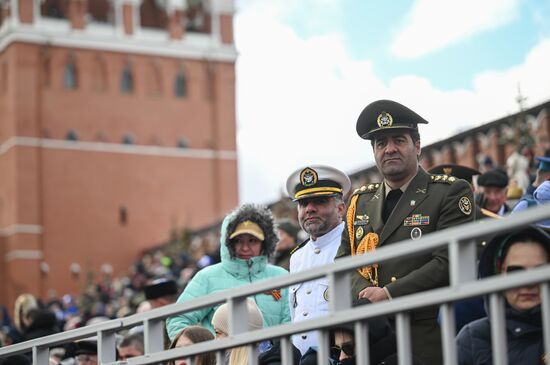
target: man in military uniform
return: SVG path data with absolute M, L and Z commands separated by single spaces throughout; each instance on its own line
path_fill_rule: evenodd
M 410 239 L 417 240 L 425 234 L 474 220 L 472 190 L 466 181 L 447 175 L 430 175 L 418 163 L 421 149 L 418 123 L 429 123 L 412 110 L 396 102 L 388 100 L 379 100 L 368 105 L 359 116 L 357 123 L 357 131 L 360 137 L 371 141 L 377 166 L 384 179 L 382 183 L 368 184 L 355 191 L 350 200 L 346 215 L 346 225 L 337 257 L 367 253 L 379 247 Z M 448 254 L 446 249 L 439 249 L 432 252 L 405 259 L 396 259 L 356 270 L 353 275 L 353 297 L 368 298 L 372 303 L 447 285 L 449 281 L 448 264 Z M 440 331 L 437 321 L 438 308 L 424 308 L 411 312 L 411 335 L 414 355 L 428 364 L 441 364 L 442 360 Z
M 309 235 L 309 239 L 302 243 L 291 252 L 290 265 L 290 272 L 294 273 L 327 264 L 332 263 L 337 252 L 344 227 L 343 217 L 345 212 L 343 197 L 347 195 L 351 186 L 350 180 L 346 174 L 334 168 L 326 166 L 310 166 L 297 170 L 288 177 L 286 185 L 288 194 L 297 204 L 299 222 L 303 230 Z M 325 277 L 317 280 L 292 285 L 290 289 L 290 303 L 292 322 L 298 322 L 328 314 L 328 281 Z M 310 356 L 316 349 L 318 344 L 315 331 L 293 336 L 293 342 L 303 355 Z

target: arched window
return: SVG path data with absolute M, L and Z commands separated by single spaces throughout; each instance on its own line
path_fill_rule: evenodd
M 185 74 L 181 69 L 176 76 L 174 86 L 174 93 L 177 98 L 185 98 L 187 95 L 187 82 Z
M 131 133 L 127 133 L 123 136 L 122 143 L 125 144 L 130 145 L 134 144 L 134 137 Z
M 120 89 L 122 93 L 132 93 L 134 88 L 133 74 L 131 68 L 129 64 L 126 64 L 123 69 L 122 71 L 120 83 Z
M 181 137 L 180 139 L 179 137 L 177 144 L 178 148 L 182 148 L 183 149 L 188 148 L 189 144 L 187 139 L 185 137 Z
M 65 64 L 64 71 L 64 85 L 65 89 L 76 89 L 78 85 L 77 72 L 77 68 L 73 58 L 71 58 L 73 57 L 69 58 Z
M 77 141 L 79 140 L 77 132 L 74 130 L 72 129 L 68 131 L 66 135 L 66 140 L 71 141 Z

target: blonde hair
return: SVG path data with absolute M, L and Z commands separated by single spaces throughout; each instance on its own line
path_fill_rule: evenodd
M 26 293 L 18 296 L 15 302 L 14 307 L 14 321 L 15 325 L 22 334 L 29 325 L 28 318 L 29 312 L 34 309 L 38 308 L 38 303 L 35 297 L 31 294 Z

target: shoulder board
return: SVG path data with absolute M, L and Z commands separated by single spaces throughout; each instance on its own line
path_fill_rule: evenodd
M 372 183 L 370 184 L 361 186 L 360 188 L 354 190 L 353 195 L 358 194 L 367 193 L 371 193 L 377 191 L 380 185 L 380 183 Z
M 436 183 L 444 183 L 451 184 L 458 180 L 456 177 L 450 175 L 438 174 L 432 174 L 431 177 L 431 182 Z
M 294 254 L 296 251 L 303 247 L 308 243 L 310 239 L 309 238 L 307 239 L 303 242 L 301 243 L 293 249 L 290 253 L 290 255 Z

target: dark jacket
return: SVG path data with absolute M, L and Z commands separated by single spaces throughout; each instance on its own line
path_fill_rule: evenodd
M 264 351 L 259 354 L 258 361 L 259 365 L 282 365 L 282 358 L 280 345 L 280 341 L 268 341 L 269 345 Z M 294 345 L 290 344 L 292 348 L 293 356 L 293 363 L 297 365 L 300 361 L 301 353 Z
M 541 310 L 540 306 L 538 306 L 526 312 L 520 312 L 510 307 L 506 309 L 506 325 L 508 353 L 508 360 L 509 364 L 520 365 L 531 365 L 544 364 L 543 358 L 544 354 L 542 335 Z M 475 321 L 465 326 L 459 333 L 457 337 L 457 346 L 458 360 L 459 365 L 492 365 L 492 357 L 490 321 L 487 317 Z
M 431 175 L 419 166 L 418 173 L 411 181 L 385 224 L 382 219 L 385 197 L 384 184 L 369 184 L 359 189 L 354 193 L 348 206 L 346 225 L 341 244 L 337 254 L 337 258 L 351 254 L 351 246 L 357 248 L 363 238 L 370 233 L 376 233 L 379 238 L 378 246 L 382 247 L 472 221 L 475 217 L 473 196 L 470 185 L 466 181 L 443 175 Z M 380 287 L 386 287 L 393 298 L 449 285 L 449 270 L 447 249 L 442 248 L 431 252 L 404 259 L 393 259 L 381 264 L 378 269 L 378 283 Z M 413 352 L 420 359 L 429 364 L 442 363 L 442 356 L 440 330 L 437 320 L 438 307 L 432 307 L 411 311 L 411 332 Z M 355 271 L 352 275 L 352 294 L 355 299 L 359 292 L 372 284 Z

